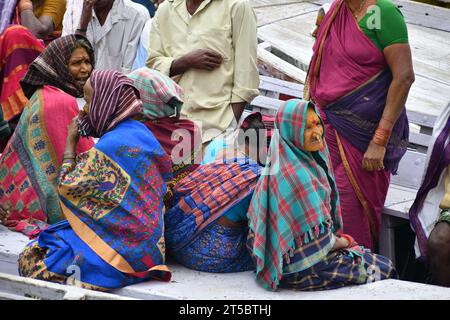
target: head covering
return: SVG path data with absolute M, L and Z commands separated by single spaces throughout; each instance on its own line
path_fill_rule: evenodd
M 139 114 L 142 110 L 142 103 L 139 97 L 139 92 L 133 85 L 133 81 L 120 72 L 111 70 L 105 70 L 101 71 L 94 71 L 89 80 L 93 90 L 89 108 L 89 113 L 80 118 L 79 123 L 80 131 L 83 136 L 101 137 L 119 123 L 128 118 Z
M 334 232 L 342 227 L 342 222 L 338 202 L 337 190 L 331 170 L 331 164 L 327 147 L 321 151 L 309 152 L 304 150 L 304 132 L 306 125 L 306 117 L 308 105 L 314 106 L 298 99 L 289 101 L 280 108 L 275 118 L 275 128 L 272 139 L 267 164 L 258 183 L 248 212 L 250 227 L 255 235 L 253 250 L 257 263 L 257 278 L 267 288 L 275 289 L 278 285 L 283 271 L 283 256 L 291 254 L 297 248 L 330 231 Z
M 143 114 L 150 119 L 156 119 L 166 117 L 170 117 L 174 115 L 179 115 L 183 104 L 182 98 L 183 92 L 182 88 L 170 78 L 158 71 L 144 67 L 136 70 L 129 74 L 128 77 L 133 80 L 135 87 L 139 90 L 141 99 L 143 103 Z
M 75 97 L 83 97 L 83 88 L 70 73 L 68 69 L 69 60 L 73 52 L 76 48 L 76 42 L 79 38 L 85 40 L 93 52 L 92 46 L 86 38 L 80 35 L 68 35 L 57 39 L 51 42 L 29 67 L 28 71 L 20 82 L 25 95 L 29 98 L 33 95 L 37 88 L 46 85 L 52 85 Z M 96 62 L 91 60 L 93 68 Z

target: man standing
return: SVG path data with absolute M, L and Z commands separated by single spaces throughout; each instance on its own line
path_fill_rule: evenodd
M 95 49 L 96 68 L 101 70 L 110 69 L 118 70 L 124 73 L 130 72 L 134 62 L 141 34 L 145 24 L 151 18 L 145 7 L 130 0 L 84 0 L 80 23 L 76 33 L 85 34 Z
M 200 122 L 203 134 L 203 142 L 208 142 L 228 128 L 236 128 L 245 106 L 258 95 L 259 77 L 256 63 L 257 55 L 257 34 L 256 16 L 248 0 L 166 0 L 159 7 L 155 16 L 150 34 L 150 40 L 148 66 L 174 78 L 184 90 L 184 104 L 181 112 L 182 116 Z

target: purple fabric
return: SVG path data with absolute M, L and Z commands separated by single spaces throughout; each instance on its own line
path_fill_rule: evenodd
M 418 191 L 414 202 L 410 209 L 409 214 L 411 224 L 416 233 L 422 258 L 426 259 L 427 255 L 427 236 L 421 225 L 418 215 L 419 212 L 422 208 L 424 202 L 430 190 L 436 187 L 439 181 L 441 175 L 444 170 L 450 163 L 450 143 L 445 146 L 445 143 L 450 134 L 450 118 L 449 118 L 446 125 L 439 135 L 435 142 L 424 179 L 421 186 Z
M 17 2 L 17 0 L 0 0 L 0 34 L 3 33 L 4 29 L 11 23 L 16 6 Z
M 338 132 L 342 136 L 349 141 L 358 149 L 362 152 L 366 151 L 381 118 L 386 104 L 387 94 L 392 78 L 391 72 L 387 68 L 375 79 L 354 92 L 321 109 L 326 115 L 329 122 Z M 402 112 L 393 129 L 386 151 L 384 162 L 385 168 L 395 174 L 398 168 L 398 164 L 405 153 L 408 145 L 409 128 L 405 107 Z

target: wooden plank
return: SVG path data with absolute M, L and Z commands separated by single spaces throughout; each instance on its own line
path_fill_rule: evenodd
M 292 82 L 303 83 L 306 77 L 306 72 L 284 60 L 276 56 L 269 51 L 262 46 L 260 45 L 258 48 L 258 68 L 260 74 L 269 76 L 283 80 Z
M 406 105 L 408 112 L 414 111 L 415 112 L 423 115 L 429 119 L 436 118 L 445 108 L 450 102 L 450 86 L 428 79 L 424 78 L 420 76 L 416 76 L 416 80 L 411 89 L 408 98 Z
M 413 123 L 432 128 L 434 127 L 434 124 L 437 118 L 437 115 L 431 115 L 416 111 L 408 110 L 407 111 L 407 115 L 410 123 Z
M 272 45 L 272 53 L 287 61 L 306 72 L 312 55 L 312 47 L 314 43 L 314 39 L 310 35 L 311 30 L 315 23 L 317 13 L 313 12 L 298 17 L 285 20 L 258 28 L 258 38 Z
M 317 5 L 305 2 L 295 2 L 294 4 L 282 5 L 274 5 L 273 3 L 269 6 L 254 6 L 255 14 L 256 12 L 258 18 L 257 23 L 258 27 L 264 26 L 273 23 L 302 15 L 306 13 L 317 12 Z
M 425 164 L 426 154 L 410 150 L 407 150 L 406 154 L 403 157 L 400 162 L 398 170 L 398 175 L 393 175 L 391 178 L 391 183 L 398 185 L 415 189 L 418 189 L 420 186 Z
M 7 297 L 11 295 L 34 299 L 67 300 L 125 300 L 128 298 L 112 294 L 83 289 L 76 287 L 27 278 L 1 273 L 0 274 L 0 296 L 5 296 Z
M 300 84 L 290 82 L 272 78 L 265 76 L 260 76 L 260 89 L 281 93 L 287 95 L 294 97 L 300 98 L 303 96 L 303 92 L 304 86 Z
M 392 1 L 400 8 L 403 13 L 405 17 L 406 22 L 411 24 L 420 25 L 426 27 L 450 32 L 450 10 L 443 8 L 422 3 L 415 2 L 411 1 L 397 0 Z
M 408 26 L 409 42 L 411 47 L 415 73 L 420 76 L 438 81 L 448 85 L 450 85 L 450 33 L 446 32 L 409 24 Z
M 410 131 L 409 136 L 409 142 L 414 144 L 417 145 L 422 146 L 426 148 L 428 148 L 431 137 L 430 135 L 413 132 Z

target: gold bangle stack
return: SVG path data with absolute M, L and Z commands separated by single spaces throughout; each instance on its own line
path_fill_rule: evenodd
M 68 151 L 64 152 L 63 157 L 63 162 L 73 162 L 74 164 L 76 157 L 76 153 L 72 152 L 66 152 Z M 66 160 L 70 160 L 71 161 L 66 161 Z

